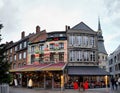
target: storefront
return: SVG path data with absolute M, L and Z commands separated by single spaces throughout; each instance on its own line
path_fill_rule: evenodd
M 63 82 L 63 79 L 66 77 L 62 78 L 61 77 L 62 75 L 63 77 L 65 73 L 64 72 L 66 65 L 66 64 L 62 62 L 63 63 L 53 63 L 45 64 L 33 65 L 27 66 L 20 68 L 11 70 L 10 72 L 13 74 L 14 78 L 17 78 L 17 81 L 22 83 L 17 84 L 23 87 L 28 87 L 28 85 L 31 78 L 32 81 L 32 87 L 35 88 L 50 88 L 52 89 L 57 88 L 61 88 L 61 86 L 64 87 L 61 82 Z M 20 74 L 20 78 L 19 76 Z
M 70 68 L 69 66 L 67 70 L 68 70 L 67 74 L 68 72 L 68 78 L 69 76 L 68 81 L 65 85 L 66 88 L 73 88 L 73 82 L 77 80 L 79 81 L 77 82 L 80 82 L 82 77 L 82 82 L 83 82 L 87 80 L 89 84 L 89 88 L 96 88 L 109 87 L 110 77 L 109 78 L 110 74 L 109 73 L 102 69 L 96 66 L 77 66 L 73 67 L 75 66 L 70 66 Z

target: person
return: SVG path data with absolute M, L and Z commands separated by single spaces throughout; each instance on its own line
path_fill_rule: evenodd
M 74 90 L 77 90 L 78 88 L 78 84 L 77 80 L 76 80 L 73 85 L 74 86 Z
M 14 80 L 15 87 L 17 87 L 18 86 L 18 82 L 16 78 Z
M 80 87 L 81 89 L 82 87 L 84 92 L 83 82 L 83 76 L 80 76 L 79 79 L 79 90 L 80 92 Z
M 115 78 L 115 85 L 117 91 L 118 85 L 118 80 L 119 79 Z
M 88 81 L 86 80 L 83 84 L 84 90 L 87 90 L 88 88 Z
M 111 81 L 112 88 L 114 91 L 115 81 L 113 77 L 112 76 Z
M 118 84 L 120 88 L 120 76 L 118 79 Z
M 29 79 L 28 84 L 28 88 L 32 88 L 33 87 L 33 83 L 32 79 Z

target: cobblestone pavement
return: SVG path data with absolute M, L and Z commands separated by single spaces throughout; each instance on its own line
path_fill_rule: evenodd
M 22 88 L 10 87 L 10 92 L 8 93 L 120 93 L 120 87 L 118 90 L 114 90 L 114 91 L 109 88 L 101 88 L 93 89 L 89 89 L 85 91 L 80 90 L 82 91 L 80 91 L 72 89 L 65 89 L 64 91 L 60 91 L 60 89 L 55 90 L 51 90 L 39 89 L 34 89 Z

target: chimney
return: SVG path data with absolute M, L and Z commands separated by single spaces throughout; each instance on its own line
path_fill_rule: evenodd
M 67 26 L 66 24 L 65 29 L 66 31 L 70 29 L 70 26 Z
M 70 28 L 70 26 L 68 26 L 68 31 Z
M 36 33 L 40 32 L 40 26 L 36 26 Z
M 24 30 L 21 34 L 21 39 L 25 37 L 25 33 Z

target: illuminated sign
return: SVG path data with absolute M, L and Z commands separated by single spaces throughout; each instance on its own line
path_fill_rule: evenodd
M 67 37 L 54 37 L 56 38 L 50 37 L 52 38 L 48 38 L 47 41 L 54 41 L 63 40 L 67 40 Z

